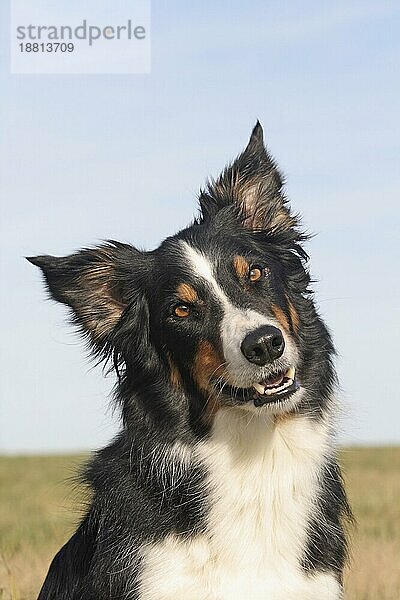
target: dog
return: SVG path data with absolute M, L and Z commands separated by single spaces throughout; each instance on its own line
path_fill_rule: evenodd
M 51 297 L 69 306 L 73 319 L 99 359 L 109 360 L 117 373 L 115 397 L 121 409 L 122 429 L 113 441 L 90 460 L 83 477 L 93 491 L 91 503 L 76 532 L 53 559 L 38 600 L 336 600 L 343 597 L 343 571 L 347 558 L 346 523 L 351 517 L 334 444 L 336 379 L 333 362 L 334 350 L 330 335 L 314 305 L 303 242 L 307 239 L 284 194 L 282 176 L 264 144 L 262 126 L 257 122 L 246 148 L 217 180 L 210 180 L 199 196 L 199 216 L 185 229 L 163 241 L 156 250 L 146 252 L 113 240 L 66 257 L 38 256 L 27 259 L 42 270 Z

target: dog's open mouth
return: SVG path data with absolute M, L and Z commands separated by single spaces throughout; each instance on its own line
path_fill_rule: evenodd
M 296 377 L 296 368 L 292 366 L 286 370 L 282 370 L 273 374 L 246 388 L 238 387 L 234 387 L 224 382 L 219 381 L 217 386 L 223 396 L 239 403 L 253 402 L 256 407 L 277 404 L 288 398 L 298 390 L 300 386 Z
M 286 371 L 282 371 L 268 378 L 254 384 L 253 387 L 256 392 L 253 399 L 255 406 L 260 406 L 269 403 L 280 401 L 286 398 L 299 389 L 298 383 L 296 379 L 295 367 L 291 366 Z

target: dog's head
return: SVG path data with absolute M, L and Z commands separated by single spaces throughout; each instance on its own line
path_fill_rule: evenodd
M 188 407 L 191 414 L 209 419 L 224 404 L 246 409 L 279 412 L 305 408 L 317 412 L 329 396 L 333 375 L 330 359 L 332 348 L 328 333 L 317 315 L 308 289 L 309 277 L 303 265 L 307 257 L 301 245 L 304 238 L 282 192 L 282 180 L 278 169 L 264 147 L 262 127 L 257 123 L 246 149 L 227 169 L 200 194 L 200 216 L 188 228 L 167 239 L 153 252 L 142 252 L 128 245 L 112 242 L 63 258 L 43 256 L 28 259 L 43 270 L 52 297 L 70 306 L 75 321 L 90 339 L 96 352 L 113 356 L 115 365 L 121 367 L 120 395 L 127 401 L 145 401 L 152 410 L 175 410 L 181 406 Z

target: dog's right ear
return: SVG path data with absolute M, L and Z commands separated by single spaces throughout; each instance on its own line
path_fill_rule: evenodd
M 52 298 L 69 306 L 73 313 L 73 319 L 89 337 L 94 346 L 99 350 L 106 345 L 123 312 L 137 292 L 137 279 L 144 270 L 144 254 L 131 246 L 115 242 L 107 243 L 91 249 L 85 249 L 66 257 L 40 256 L 26 258 L 29 262 L 41 268 Z

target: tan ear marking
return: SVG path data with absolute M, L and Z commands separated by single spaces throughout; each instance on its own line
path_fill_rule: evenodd
M 86 293 L 86 299 L 91 299 L 91 308 L 83 306 L 79 306 L 75 309 L 85 326 L 90 332 L 94 339 L 99 341 L 107 335 L 117 323 L 121 316 L 126 306 L 124 303 L 120 302 L 114 294 L 118 295 L 115 282 L 113 281 L 114 271 L 110 265 L 102 265 L 89 270 L 84 271 L 79 278 L 83 289 Z

